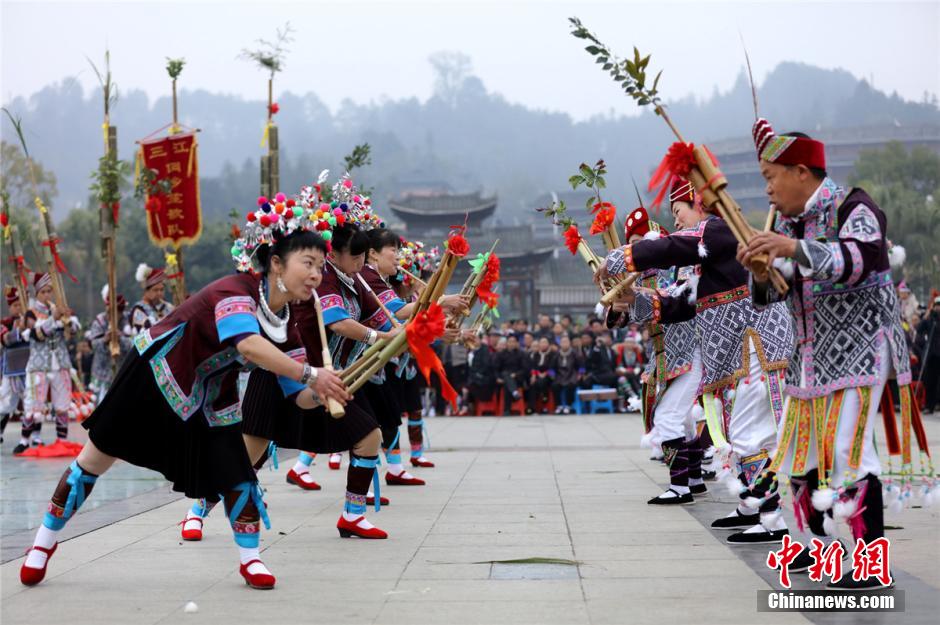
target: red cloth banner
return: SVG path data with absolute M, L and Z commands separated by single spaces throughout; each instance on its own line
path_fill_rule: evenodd
M 202 231 L 202 219 L 200 202 L 196 137 L 194 133 L 174 135 L 141 143 L 141 156 L 144 166 L 157 172 L 156 181 L 168 180 L 171 186 L 169 192 L 149 194 L 146 205 L 148 216 L 148 232 L 153 243 L 158 246 L 187 244 L 192 245 L 200 238 Z

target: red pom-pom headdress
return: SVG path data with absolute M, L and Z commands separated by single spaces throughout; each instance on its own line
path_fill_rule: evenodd
M 824 170 L 826 169 L 825 148 L 823 143 L 812 138 L 776 135 L 769 121 L 763 118 L 758 118 L 753 127 L 752 132 L 758 157 L 758 159 L 772 163 L 791 166 L 798 165 Z

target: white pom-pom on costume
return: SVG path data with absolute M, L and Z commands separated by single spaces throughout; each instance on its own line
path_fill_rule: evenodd
M 812 493 L 812 504 L 815 509 L 821 511 L 829 510 L 833 505 L 835 493 L 832 489 L 826 488 L 817 490 Z
M 651 429 L 651 431 L 643 435 L 640 440 L 640 447 L 644 449 L 653 449 L 653 438 L 655 435 L 655 431 Z
M 900 496 L 900 490 L 896 486 L 892 485 L 887 485 L 883 490 L 883 499 L 889 504 L 897 500 Z
M 137 268 L 135 274 L 135 279 L 138 283 L 142 283 L 146 281 L 148 275 L 152 269 L 152 268 L 145 263 L 140 263 Z
M 660 231 L 650 230 L 643 236 L 643 240 L 657 240 L 663 237 Z
M 774 259 L 773 266 L 781 273 L 784 278 L 788 280 L 792 278 L 795 272 L 793 260 L 778 257 Z
M 828 515 L 823 515 L 823 530 L 826 536 L 836 536 L 836 524 L 834 519 Z
M 694 423 L 700 421 L 704 419 L 704 408 L 697 402 L 693 404 L 691 411 L 691 417 Z
M 730 495 L 737 497 L 742 493 L 746 491 L 746 487 L 734 473 L 730 472 L 725 476 L 724 485 Z
M 766 529 L 771 531 L 777 529 L 777 526 L 782 517 L 782 512 L 779 508 L 771 512 L 761 513 L 760 518 L 760 524 Z M 752 505 L 745 501 L 745 505 Z M 757 507 L 756 505 L 751 507 Z
M 697 250 L 699 258 L 706 258 L 708 255 L 708 251 L 702 240 L 700 239 L 697 246 Z
M 694 305 L 697 300 L 697 289 L 700 277 L 697 273 L 693 273 L 689 278 L 686 283 L 689 289 L 688 302 L 689 304 Z
M 594 311 L 596 316 L 601 317 L 603 318 L 605 309 L 603 305 L 602 304 L 598 302 L 595 307 Z
M 888 506 L 888 510 L 890 513 L 895 515 L 900 513 L 903 509 L 903 501 L 899 498 L 891 502 Z
M 101 297 L 103 302 L 107 302 L 109 291 L 109 284 L 106 284 L 102 287 L 101 292 Z
M 640 399 L 635 396 L 631 396 L 628 400 L 627 404 L 627 408 L 628 412 L 641 412 L 642 408 L 642 404 Z
M 857 505 L 854 499 L 849 499 L 843 500 L 836 501 L 833 505 L 833 514 L 834 518 L 840 521 L 844 521 L 854 515 L 857 509 Z
M 893 245 L 888 251 L 890 269 L 900 269 L 906 263 L 906 249 L 900 245 Z
M 762 499 L 756 497 L 748 496 L 743 501 L 744 505 L 750 508 L 759 508 L 763 501 Z

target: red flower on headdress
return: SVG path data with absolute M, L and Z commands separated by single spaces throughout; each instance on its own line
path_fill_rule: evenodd
M 279 111 L 279 105 L 275 102 L 276 103 L 272 103 L 269 107 L 269 113 L 272 115 L 277 114 Z
M 608 202 L 604 202 L 595 205 L 593 210 L 595 217 L 589 231 L 590 235 L 595 235 L 604 231 L 613 223 L 616 213 L 616 209 L 614 205 Z
M 576 254 L 582 238 L 576 226 L 572 225 L 564 232 L 565 244 L 572 255 Z
M 463 258 L 470 250 L 469 244 L 462 234 L 457 233 L 451 235 L 448 240 L 448 245 L 447 249 L 450 253 L 458 258 Z

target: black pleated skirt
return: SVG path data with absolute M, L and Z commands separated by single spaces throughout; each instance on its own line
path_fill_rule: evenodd
M 158 472 L 171 482 L 174 490 L 184 493 L 189 498 L 212 497 L 229 492 L 236 485 L 257 480 L 243 441 L 241 423 L 226 426 L 210 427 L 201 409 L 193 414 L 185 421 L 172 410 L 157 386 L 148 358 L 132 351 L 125 359 L 103 401 L 82 424 L 88 431 L 89 438 L 101 452 Z M 146 353 L 151 354 L 161 346 L 161 340 Z M 234 370 L 225 375 L 238 375 Z
M 379 384 L 368 382 L 361 388 L 380 426 L 384 429 L 396 428 L 402 424 L 402 411 L 401 404 L 402 390 L 401 379 L 396 376 L 393 365 L 387 364 L 385 370 L 385 379 L 383 383 Z
M 262 369 L 255 369 L 250 373 L 242 405 L 242 431 L 246 434 L 273 441 L 279 447 L 317 453 L 329 453 L 349 451 L 363 438 L 379 426 L 374 416 L 355 401 L 347 404 L 344 417 L 337 419 L 332 417 L 324 407 L 306 410 L 300 408 L 290 399 L 285 398 L 275 375 Z
M 422 411 L 422 400 L 421 396 L 425 385 L 420 373 L 411 379 L 400 378 L 402 391 L 401 407 L 404 412 L 411 413 Z

